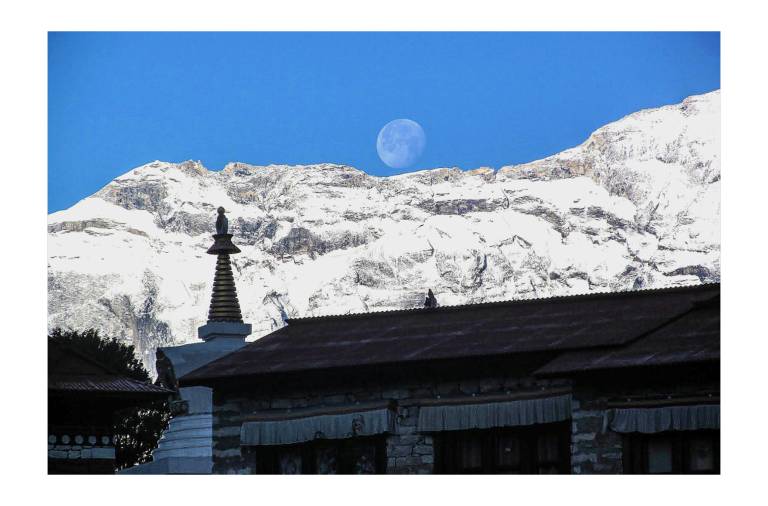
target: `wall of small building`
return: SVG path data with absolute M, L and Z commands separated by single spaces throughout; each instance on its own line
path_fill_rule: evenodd
M 100 434 L 77 433 L 49 434 L 48 439 L 48 474 L 114 474 L 115 456 L 115 450 L 113 439 L 108 435 Z
M 48 474 L 113 474 L 115 469 L 115 443 L 111 427 L 113 413 L 119 405 L 115 400 L 96 397 L 89 393 L 76 392 L 75 394 L 54 395 L 48 394 Z

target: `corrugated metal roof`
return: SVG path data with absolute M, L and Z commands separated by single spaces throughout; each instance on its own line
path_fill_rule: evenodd
M 209 379 L 379 364 L 549 351 L 554 352 L 622 345 L 666 324 L 672 319 L 689 311 L 695 301 L 710 298 L 719 293 L 719 283 L 689 287 L 613 293 L 596 293 L 576 296 L 512 301 L 448 307 L 288 320 L 288 325 L 234 352 L 193 371 L 182 378 L 182 384 L 199 384 Z
M 701 304 L 663 326 L 624 346 L 599 350 L 586 350 L 567 352 L 562 354 L 536 372 L 538 374 L 547 375 L 646 366 L 653 366 L 712 361 L 720 360 L 720 317 L 719 296 L 713 298 L 709 304 Z
M 126 377 L 118 376 L 74 375 L 50 375 L 48 379 L 48 389 L 53 391 L 84 392 L 125 393 L 158 394 L 166 395 L 172 393 L 172 391 L 162 387 L 148 383 L 140 382 Z
M 124 376 L 91 357 L 79 351 L 69 344 L 48 339 L 48 386 L 49 392 L 79 392 L 141 394 L 145 396 L 166 395 L 174 392 L 163 387 L 147 383 Z

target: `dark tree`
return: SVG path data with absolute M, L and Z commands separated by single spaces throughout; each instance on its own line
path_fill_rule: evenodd
M 113 428 L 116 450 L 116 468 L 120 469 L 147 462 L 170 418 L 170 409 L 167 401 L 159 401 L 147 402 L 140 406 L 126 409 L 117 413 Z M 139 381 L 146 382 L 151 380 L 150 375 L 136 357 L 133 346 L 124 344 L 112 339 L 101 338 L 96 330 L 90 329 L 82 332 L 66 331 L 56 328 L 49 333 L 49 339 L 68 346 L 108 368 L 117 374 Z

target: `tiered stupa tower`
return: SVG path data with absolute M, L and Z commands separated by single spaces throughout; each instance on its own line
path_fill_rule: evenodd
M 228 221 L 223 207 L 219 207 L 214 238 L 214 244 L 207 250 L 208 254 L 217 255 L 216 267 L 207 324 L 198 328 L 198 336 L 205 341 L 216 338 L 229 337 L 243 339 L 251 333 L 251 325 L 243 323 L 242 316 L 231 266 L 230 255 L 240 253 L 240 249 L 232 243 L 232 234 L 228 234 Z

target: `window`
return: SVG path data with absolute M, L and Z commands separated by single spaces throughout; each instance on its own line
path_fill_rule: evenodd
M 386 472 L 385 439 L 379 436 L 336 440 L 321 440 L 293 445 L 248 447 L 247 453 L 257 474 L 377 474 Z
M 716 474 L 720 472 L 720 430 L 702 430 L 696 431 L 665 432 L 654 434 L 639 434 L 635 433 L 625 436 L 624 447 L 624 472 L 628 474 Z
M 570 473 L 570 422 L 553 423 L 522 427 L 459 431 L 448 431 L 434 434 L 436 449 L 436 463 L 435 472 L 443 474 L 565 474 Z

